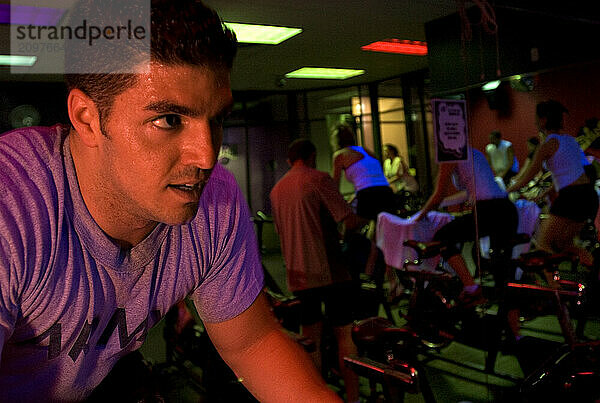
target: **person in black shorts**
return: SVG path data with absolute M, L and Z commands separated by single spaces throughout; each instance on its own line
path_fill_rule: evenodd
M 527 184 L 544 165 L 552 174 L 554 187 L 558 195 L 551 204 L 549 216 L 541 221 L 539 230 L 536 235 L 536 248 L 552 253 L 561 252 L 572 252 L 578 255 L 581 262 L 586 265 L 593 265 L 593 258 L 590 252 L 575 244 L 574 240 L 578 236 L 587 220 L 593 220 L 596 216 L 599 204 L 598 195 L 583 166 L 585 159 L 583 152 L 574 137 L 561 133 L 563 126 L 563 116 L 568 110 L 557 101 L 549 100 L 538 104 L 536 110 L 536 118 L 542 142 L 536 151 L 528 168 L 507 191 L 511 192 L 516 191 Z

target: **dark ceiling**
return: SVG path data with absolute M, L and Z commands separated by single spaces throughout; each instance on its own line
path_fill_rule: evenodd
M 217 10 L 225 21 L 279 25 L 303 28 L 302 33 L 276 46 L 262 45 L 241 46 L 233 71 L 233 88 L 247 90 L 294 90 L 346 84 L 377 81 L 427 67 L 427 57 L 388 54 L 362 51 L 360 47 L 378 40 L 393 38 L 425 41 L 424 22 L 455 12 L 456 4 L 454 0 L 325 0 L 318 1 L 262 0 L 205 0 L 208 4 Z M 295 79 L 282 80 L 284 74 L 303 66 L 353 68 L 367 70 L 364 75 L 342 81 L 334 80 Z
M 600 20 L 595 1 L 574 0 L 567 3 L 555 3 L 539 0 L 532 1 L 522 0 L 367 0 L 204 0 L 207 4 L 216 9 L 224 21 L 280 25 L 303 28 L 302 33 L 276 46 L 262 45 L 241 45 L 231 78 L 233 90 L 297 90 L 373 82 L 396 77 L 404 73 L 429 68 L 428 56 L 408 56 L 361 51 L 362 46 L 381 39 L 393 38 L 426 41 L 425 23 L 457 12 L 461 5 L 474 6 L 485 4 L 508 7 L 529 12 L 536 19 L 551 15 L 567 19 L 575 23 L 596 24 L 600 29 Z M 345 80 L 283 79 L 284 74 L 303 66 L 355 68 L 367 70 L 365 75 Z M 61 77 L 11 76 L 4 67 L 0 72 L 0 81 L 53 81 Z M 6 34 L 7 26 L 0 26 L 0 39 Z M 0 51 L 5 52 L 6 43 L 0 40 Z M 505 30 L 515 27 L 498 27 Z
M 510 8 L 517 12 L 526 12 L 532 20 L 543 20 L 548 17 L 563 18 L 573 23 L 596 24 L 600 30 L 600 15 L 594 2 L 576 0 L 562 3 L 539 0 L 480 0 L 476 1 L 456 0 L 305 0 L 205 0 L 208 4 L 217 10 L 225 21 L 281 25 L 303 28 L 303 33 L 276 46 L 259 45 L 245 46 L 240 49 L 233 73 L 233 88 L 240 90 L 297 90 L 378 81 L 428 67 L 428 57 L 387 54 L 362 51 L 360 46 L 388 38 L 426 41 L 424 23 L 458 12 L 460 5 L 480 7 L 486 4 Z M 342 81 L 294 79 L 281 80 L 285 73 L 304 66 L 355 68 L 367 70 L 365 75 Z M 516 27 L 498 27 L 507 31 Z M 552 25 L 546 28 L 552 31 Z

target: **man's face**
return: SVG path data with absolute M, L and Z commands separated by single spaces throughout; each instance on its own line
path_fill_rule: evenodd
M 136 84 L 116 97 L 110 113 L 104 124 L 105 132 L 97 151 L 102 165 L 98 168 L 101 173 L 99 177 L 108 201 L 119 209 L 112 218 L 142 226 L 152 222 L 162 222 L 175 225 L 190 221 L 196 214 L 201 193 L 216 162 L 222 139 L 222 121 L 230 111 L 232 100 L 228 69 L 152 64 L 150 72 L 141 74 Z

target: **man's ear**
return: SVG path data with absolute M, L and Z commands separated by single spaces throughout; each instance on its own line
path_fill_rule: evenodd
M 69 93 L 67 101 L 68 112 L 70 120 L 79 137 L 84 144 L 89 147 L 96 147 L 98 144 L 99 136 L 103 136 L 100 126 L 99 115 L 98 108 L 93 100 L 79 89 L 72 89 Z

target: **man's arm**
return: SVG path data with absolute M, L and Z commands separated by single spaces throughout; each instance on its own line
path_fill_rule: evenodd
M 500 172 L 496 175 L 503 178 L 512 168 L 514 164 L 515 158 L 514 151 L 512 145 L 508 146 L 506 151 L 507 153 L 507 166 L 504 167 L 501 172 Z
M 315 368 L 309 357 L 300 346 L 285 334 L 272 314 L 265 296 L 261 294 L 246 311 L 232 319 L 219 323 L 205 323 L 209 336 L 223 358 L 258 400 L 264 402 L 341 402 L 339 398 L 325 383 Z

